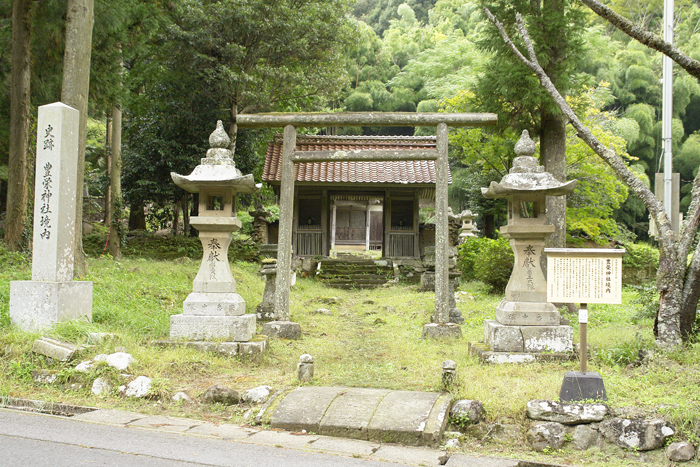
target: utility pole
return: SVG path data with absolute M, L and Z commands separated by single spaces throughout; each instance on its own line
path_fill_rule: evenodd
M 672 218 L 672 174 L 673 170 L 672 165 L 672 126 L 673 72 L 673 61 L 667 56 L 663 55 L 662 116 L 662 144 L 664 160 L 664 208 L 670 220 Z M 670 44 L 674 43 L 673 40 L 674 0 L 665 0 L 664 5 L 664 40 Z

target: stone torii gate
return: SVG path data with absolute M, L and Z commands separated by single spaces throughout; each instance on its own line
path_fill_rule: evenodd
M 444 326 L 449 324 L 448 237 L 448 127 L 489 126 L 497 124 L 497 115 L 486 113 L 392 113 L 369 112 L 365 113 L 282 113 L 237 115 L 237 125 L 242 128 L 284 127 L 281 173 L 280 206 L 276 285 L 274 307 L 276 326 L 299 325 L 289 322 L 289 301 L 291 273 L 293 206 L 295 175 L 294 164 L 306 162 L 436 160 L 436 226 L 435 309 L 432 324 L 424 327 L 423 337 L 435 337 L 443 335 L 462 335 L 459 326 Z M 300 127 L 343 127 L 348 126 L 437 126 L 437 149 L 400 151 L 390 150 L 319 151 L 296 151 L 296 129 Z

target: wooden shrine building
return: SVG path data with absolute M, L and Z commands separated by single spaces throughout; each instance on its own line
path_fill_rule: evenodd
M 413 159 L 409 160 L 357 160 L 301 162 L 294 165 L 294 194 L 292 240 L 294 254 L 302 256 L 329 256 L 331 250 L 348 251 L 376 250 L 382 252 L 382 256 L 396 258 L 412 258 L 420 256 L 419 207 L 423 204 L 433 204 L 435 200 L 436 160 Z M 378 136 L 309 136 L 297 135 L 296 140 L 296 151 L 347 155 L 359 151 L 393 151 L 399 155 L 419 151 L 436 151 L 436 137 Z M 279 134 L 268 144 L 262 180 L 270 184 L 279 195 L 282 176 L 283 137 Z

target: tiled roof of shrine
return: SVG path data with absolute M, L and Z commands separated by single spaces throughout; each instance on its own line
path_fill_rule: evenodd
M 344 183 L 420 184 L 436 184 L 436 165 L 434 160 L 415 160 L 411 161 L 360 161 L 295 163 L 295 182 Z M 339 151 L 379 149 L 392 150 L 436 149 L 436 140 L 434 136 L 420 137 L 376 137 L 354 136 L 307 136 L 297 135 L 296 151 Z M 282 136 L 278 135 L 268 144 L 262 180 L 266 182 L 281 182 Z

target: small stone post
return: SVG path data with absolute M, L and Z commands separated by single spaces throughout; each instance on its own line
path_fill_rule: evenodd
M 259 321 L 269 321 L 274 319 L 274 303 L 277 268 L 276 259 L 267 258 L 262 261 L 262 265 L 259 274 L 265 277 L 266 281 L 262 302 L 256 309 L 257 319 Z
M 442 363 L 442 387 L 444 391 L 449 391 L 455 387 L 457 382 L 456 362 L 452 360 L 447 360 Z
M 60 102 L 39 107 L 38 114 L 34 215 L 32 281 L 12 281 L 10 285 L 10 315 L 12 323 L 25 330 L 36 331 L 61 321 L 81 318 L 92 321 L 92 282 L 73 282 L 76 222 L 82 222 L 76 218 L 78 150 L 79 124 L 79 112 Z
M 304 354 L 300 356 L 298 366 L 297 364 L 298 378 L 299 382 L 310 382 L 313 380 L 314 372 L 314 358 L 309 354 Z

